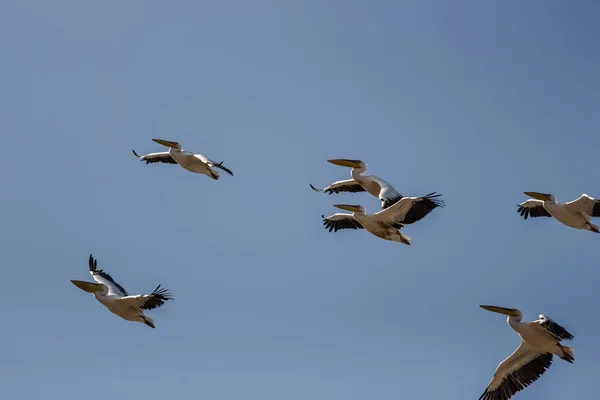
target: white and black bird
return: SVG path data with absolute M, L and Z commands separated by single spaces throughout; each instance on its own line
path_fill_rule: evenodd
M 174 299 L 166 288 L 161 289 L 160 284 L 151 294 L 138 295 L 130 296 L 124 288 L 114 281 L 110 275 L 102 270 L 97 268 L 97 262 L 90 254 L 89 261 L 89 271 L 96 283 L 74 280 L 70 280 L 74 285 L 87 292 L 93 293 L 97 300 L 112 312 L 124 319 L 130 321 L 141 322 L 152 328 L 156 328 L 152 319 L 144 315 L 144 310 L 151 310 L 161 306 L 167 301 Z
M 561 345 L 561 340 L 572 340 L 573 336 L 563 327 L 544 315 L 539 315 L 539 320 L 528 322 L 522 322 L 523 314 L 517 309 L 494 306 L 482 305 L 479 306 L 489 311 L 508 315 L 507 321 L 510 327 L 517 332 L 521 339 L 521 343 L 515 352 L 499 364 L 491 381 L 478 400 L 507 400 L 517 393 L 534 382 L 551 366 L 554 355 L 570 363 L 574 361 L 573 348 Z
M 599 227 L 590 222 L 592 217 L 600 217 L 600 201 L 591 197 L 586 194 L 582 194 L 578 199 L 568 202 L 557 202 L 555 196 L 550 194 L 534 192 L 523 192 L 532 198 L 518 205 L 518 211 L 523 218 L 534 217 L 553 217 L 564 225 L 578 229 L 589 230 L 596 233 L 600 233 Z
M 168 152 L 151 153 L 144 156 L 140 156 L 133 150 L 133 154 L 142 161 L 146 161 L 146 164 L 159 162 L 161 163 L 178 164 L 186 170 L 196 173 L 204 174 L 216 180 L 219 179 L 219 173 L 212 168 L 218 168 L 233 176 L 233 171 L 223 166 L 223 162 L 218 163 L 213 161 L 201 154 L 196 154 L 183 150 L 180 143 L 161 139 L 151 139 L 154 141 L 170 148 Z
M 335 182 L 323 189 L 317 189 L 311 183 L 310 185 L 313 190 L 319 192 L 325 192 L 329 194 L 336 194 L 342 192 L 349 192 L 353 193 L 360 192 L 367 192 L 381 200 L 382 205 L 382 209 L 388 208 L 404 197 L 387 182 L 380 178 L 374 175 L 364 175 L 367 169 L 367 164 L 360 160 L 338 159 L 332 159 L 327 161 L 333 164 L 352 168 L 351 173 L 352 179 L 339 181 Z
M 353 214 L 337 213 L 327 217 L 322 216 L 324 225 L 327 230 L 336 232 L 341 229 L 365 229 L 372 234 L 383 239 L 400 242 L 405 244 L 410 245 L 410 237 L 401 233 L 400 230 L 405 225 L 412 224 L 420 220 L 430 213 L 433 209 L 444 206 L 444 201 L 438 198 L 442 195 L 434 192 L 422 197 L 404 197 L 390 207 L 376 213 L 367 215 L 363 206 L 357 205 L 338 204 L 333 206 L 341 209 L 354 212 Z

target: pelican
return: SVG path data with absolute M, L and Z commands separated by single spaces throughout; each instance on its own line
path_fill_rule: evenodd
M 493 378 L 479 400 L 506 400 L 535 381 L 551 366 L 553 354 L 570 363 L 574 362 L 573 348 L 561 345 L 561 340 L 572 340 L 573 336 L 563 327 L 544 315 L 539 315 L 539 320 L 528 322 L 522 322 L 523 314 L 517 309 L 485 305 L 479 306 L 489 311 L 508 315 L 507 321 L 511 328 L 515 330 L 522 340 L 518 349 L 514 352 L 498 366 Z
M 558 203 L 553 195 L 549 194 L 534 192 L 525 192 L 523 193 L 537 200 L 530 199 L 520 204 L 518 210 L 521 216 L 525 219 L 529 217 L 553 217 L 564 225 L 574 228 L 579 229 L 589 230 L 600 234 L 600 230 L 598 226 L 589 222 L 592 217 L 600 217 L 600 201 L 591 197 L 586 194 L 582 194 L 578 199 L 568 202 Z
M 404 197 L 388 183 L 379 177 L 372 175 L 363 175 L 367 169 L 367 164 L 360 160 L 338 159 L 332 159 L 327 161 L 333 164 L 352 168 L 351 173 L 352 179 L 335 182 L 323 189 L 317 189 L 311 183 L 310 185 L 313 190 L 319 192 L 326 192 L 330 194 L 344 192 L 362 192 L 366 191 L 372 195 L 379 198 L 382 203 L 382 209 L 388 208 Z
M 125 289 L 113 280 L 111 276 L 102 270 L 97 269 L 97 261 L 90 254 L 89 261 L 89 270 L 93 278 L 97 283 L 88 282 L 76 280 L 70 280 L 74 285 L 83 290 L 94 294 L 97 300 L 115 314 L 126 320 L 131 321 L 142 322 L 152 328 L 156 328 L 152 319 L 144 315 L 143 310 L 150 310 L 162 306 L 166 301 L 174 299 L 166 289 L 161 289 L 159 284 L 151 294 L 129 296 Z
M 404 197 L 390 207 L 376 213 L 368 215 L 365 214 L 365 208 L 360 205 L 337 204 L 333 207 L 353 212 L 353 214 L 339 213 L 334 214 L 326 218 L 322 216 L 325 228 L 336 232 L 341 229 L 365 229 L 372 234 L 383 239 L 399 242 L 410 245 L 410 237 L 401 233 L 400 230 L 404 225 L 411 224 L 420 220 L 430 213 L 433 209 L 444 205 L 443 200 L 437 198 L 442 195 L 434 192 L 422 197 Z
M 161 139 L 151 139 L 157 143 L 169 147 L 169 152 L 150 153 L 144 156 L 140 156 L 133 150 L 133 154 L 142 161 L 146 161 L 146 164 L 158 162 L 174 164 L 178 164 L 188 171 L 204 174 L 216 180 L 219 179 L 219 173 L 211 168 L 218 168 L 226 172 L 231 175 L 233 175 L 232 171 L 223 166 L 223 162 L 217 163 L 213 161 L 201 154 L 196 154 L 183 150 L 180 143 Z

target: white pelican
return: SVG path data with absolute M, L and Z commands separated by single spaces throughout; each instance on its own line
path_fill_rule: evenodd
M 386 240 L 395 241 L 410 245 L 410 237 L 399 232 L 402 227 L 407 224 L 411 224 L 420 220 L 432 211 L 433 209 L 444 205 L 443 200 L 437 198 L 441 195 L 434 192 L 423 197 L 404 197 L 390 207 L 376 213 L 368 215 L 365 214 L 365 209 L 360 205 L 354 205 L 338 204 L 333 206 L 341 209 L 354 212 L 353 214 L 337 213 L 326 218 L 322 216 L 325 228 L 336 232 L 341 229 L 365 229 L 372 234 Z
M 74 280 L 70 281 L 81 289 L 88 292 L 93 293 L 97 300 L 115 314 L 126 320 L 131 321 L 142 322 L 154 329 L 155 327 L 154 323 L 152 319 L 144 315 L 143 310 L 150 310 L 162 306 L 164 302 L 173 299 L 166 289 L 161 289 L 159 284 L 151 294 L 129 296 L 125 289 L 113 280 L 111 276 L 102 270 L 97 269 L 97 262 L 90 254 L 89 263 L 89 269 L 92 276 L 96 283 Z
M 535 192 L 523 192 L 523 193 L 538 200 L 531 199 L 519 204 L 518 212 L 525 220 L 529 217 L 553 217 L 564 225 L 574 228 L 579 229 L 589 230 L 593 232 L 600 233 L 599 227 L 589 222 L 592 217 L 600 217 L 600 201 L 591 197 L 586 194 L 582 194 L 578 199 L 568 202 L 558 204 L 554 195 Z
M 551 366 L 553 354 L 572 364 L 574 360 L 573 348 L 561 345 L 560 340 L 572 340 L 573 336 L 564 328 L 549 318 L 539 314 L 540 319 L 530 322 L 521 322 L 523 317 L 522 313 L 516 309 L 493 306 L 481 305 L 486 310 L 508 315 L 508 324 L 515 330 L 522 340 L 518 349 L 514 352 L 498 366 L 493 378 L 479 400 L 506 400 L 535 381 Z
M 178 164 L 187 170 L 196 173 L 202 173 L 216 180 L 219 179 L 219 173 L 211 168 L 219 168 L 233 176 L 232 171 L 223 166 L 223 162 L 217 163 L 213 161 L 201 154 L 195 154 L 183 150 L 181 145 L 177 142 L 159 139 L 151 139 L 154 141 L 170 148 L 168 152 L 151 153 L 144 156 L 140 156 L 132 149 L 134 155 L 141 160 L 146 161 L 146 164 L 158 162 L 174 164 Z
M 338 159 L 327 160 L 333 164 L 352 168 L 351 173 L 352 179 L 335 182 L 323 189 L 317 189 L 310 183 L 312 189 L 318 192 L 326 192 L 330 194 L 344 192 L 362 192 L 366 191 L 372 195 L 379 198 L 382 203 L 382 209 L 388 208 L 404 197 L 388 183 L 379 177 L 372 175 L 363 175 L 367 169 L 367 164 L 360 160 Z

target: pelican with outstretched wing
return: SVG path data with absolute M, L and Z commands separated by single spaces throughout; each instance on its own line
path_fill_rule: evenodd
M 600 217 L 600 201 L 591 197 L 586 194 L 582 194 L 578 199 L 569 202 L 559 203 L 553 195 L 544 193 L 532 192 L 524 192 L 524 194 L 534 198 L 519 204 L 518 212 L 525 220 L 529 217 L 553 217 L 564 225 L 574 228 L 579 229 L 589 230 L 593 232 L 600 233 L 600 228 L 589 221 L 593 217 Z
M 351 173 L 352 179 L 335 182 L 323 189 L 317 189 L 311 183 L 310 185 L 313 190 L 319 192 L 325 192 L 329 194 L 336 194 L 342 192 L 349 192 L 353 193 L 366 191 L 372 195 L 379 198 L 382 203 L 382 209 L 388 208 L 404 197 L 388 183 L 382 179 L 374 175 L 364 175 L 367 169 L 367 164 L 360 160 L 338 159 L 327 160 L 333 164 L 352 168 Z
M 168 152 L 151 153 L 144 156 L 140 156 L 133 150 L 133 154 L 142 161 L 146 161 L 146 164 L 159 162 L 173 164 L 178 164 L 188 171 L 204 174 L 216 180 L 219 179 L 219 173 L 212 168 L 218 168 L 226 172 L 231 175 L 233 175 L 231 170 L 223 166 L 223 162 L 217 163 L 213 161 L 201 154 L 196 154 L 183 150 L 182 145 L 176 142 L 160 139 L 151 139 L 156 142 L 170 148 Z
M 90 254 L 89 261 L 89 270 L 96 283 L 74 280 L 70 280 L 74 285 L 87 292 L 93 293 L 97 300 L 112 312 L 124 319 L 130 321 L 141 322 L 153 328 L 156 328 L 152 319 L 144 315 L 144 310 L 150 310 L 162 306 L 166 301 L 174 299 L 166 289 L 161 289 L 160 284 L 151 294 L 129 296 L 126 290 L 121 286 L 107 273 L 102 270 L 97 268 L 97 262 Z
M 341 209 L 354 212 L 353 214 L 339 213 L 334 214 L 326 218 L 322 216 L 324 225 L 327 230 L 336 232 L 341 229 L 365 229 L 372 234 L 386 240 L 395 241 L 410 245 L 410 237 L 401 233 L 400 230 L 403 226 L 417 222 L 426 216 L 434 209 L 438 207 L 443 207 L 444 201 L 438 198 L 442 195 L 434 192 L 422 197 L 404 197 L 390 207 L 376 213 L 369 215 L 365 214 L 365 208 L 360 205 L 354 205 L 338 204 L 333 206 Z
M 570 363 L 574 361 L 573 348 L 561 345 L 561 340 L 572 340 L 573 336 L 563 327 L 544 315 L 539 315 L 539 320 L 528 322 L 522 322 L 523 314 L 517 309 L 499 307 L 495 306 L 481 305 L 481 307 L 489 311 L 508 315 L 507 321 L 510 327 L 515 330 L 522 340 L 520 346 L 506 359 L 499 364 L 493 378 L 479 400 L 507 400 L 520 391 L 535 381 L 552 365 L 553 354 Z

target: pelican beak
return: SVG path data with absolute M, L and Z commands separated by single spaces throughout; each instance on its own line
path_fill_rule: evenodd
M 537 192 L 524 192 L 525 195 L 529 196 L 538 200 L 546 201 L 550 200 L 551 196 L 550 194 L 546 194 Z
M 99 292 L 103 290 L 102 285 L 96 283 L 92 283 L 83 281 L 75 280 L 71 280 L 72 283 L 79 288 L 85 291 L 90 293 Z
M 351 205 L 341 204 L 337 204 L 333 206 L 335 207 L 344 210 L 350 211 L 353 212 L 358 212 L 362 209 L 360 205 Z
M 353 168 L 360 168 L 361 166 L 361 162 L 360 160 L 340 159 L 331 159 L 327 161 L 338 166 L 343 166 Z
M 507 308 L 495 306 L 485 305 L 480 305 L 480 307 L 489 311 L 499 313 L 510 316 L 517 316 L 518 312 L 514 309 Z
M 180 143 L 171 141 L 160 139 L 151 139 L 154 141 L 162 145 L 173 148 L 178 148 Z

